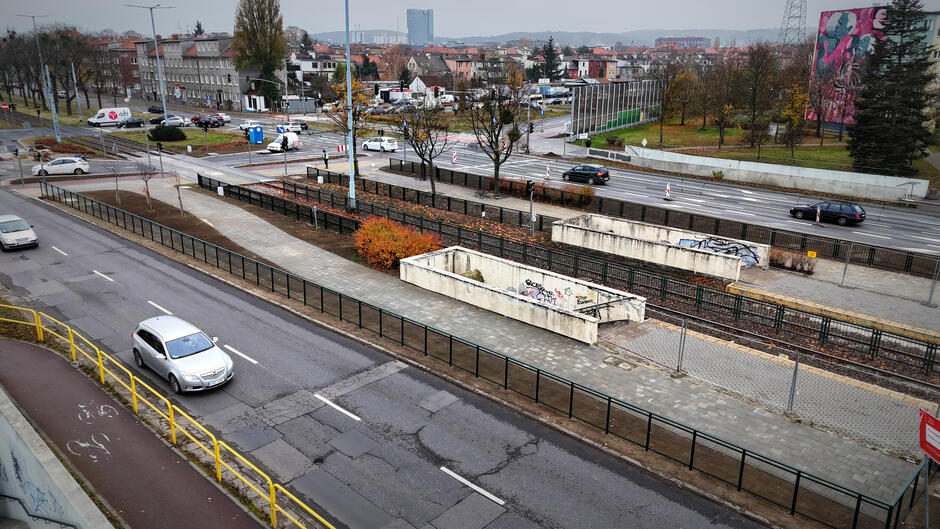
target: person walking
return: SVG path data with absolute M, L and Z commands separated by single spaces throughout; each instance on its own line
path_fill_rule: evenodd
M 323 154 L 323 159 L 325 166 L 327 170 L 329 166 L 329 156 L 328 152 L 324 149 L 322 150 Z

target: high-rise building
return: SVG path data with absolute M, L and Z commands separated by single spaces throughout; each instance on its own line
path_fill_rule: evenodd
M 423 46 L 434 42 L 433 31 L 433 9 L 407 9 L 407 20 L 408 40 L 409 44 Z

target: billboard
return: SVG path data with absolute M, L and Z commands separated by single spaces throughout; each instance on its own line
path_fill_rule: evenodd
M 828 123 L 843 124 L 853 124 L 855 111 L 854 101 L 856 92 L 860 87 L 861 65 L 865 57 L 872 52 L 876 41 L 884 38 L 882 30 L 888 7 L 861 8 L 821 12 L 816 40 L 811 79 L 811 94 L 820 93 L 824 102 L 822 114 L 819 118 Z M 806 119 L 817 120 L 816 112 L 811 107 Z

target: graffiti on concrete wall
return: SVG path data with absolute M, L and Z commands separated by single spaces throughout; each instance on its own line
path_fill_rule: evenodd
M 676 246 L 703 250 L 718 254 L 731 255 L 739 257 L 746 266 L 753 266 L 759 264 L 760 257 L 755 246 L 749 246 L 739 242 L 713 237 L 707 237 L 700 239 L 680 239 Z
M 544 288 L 542 284 L 535 282 L 527 278 L 519 288 L 519 292 L 523 295 L 534 299 L 540 302 L 552 305 L 557 305 L 558 299 L 554 291 Z
M 13 474 L 21 494 L 11 494 L 11 496 L 19 496 L 31 514 L 48 517 L 60 517 L 64 514 L 64 510 L 51 490 L 38 485 L 32 481 L 21 463 L 16 451 L 11 448 L 9 453 Z M 0 479 L 4 484 L 9 483 L 9 476 L 1 458 L 0 460 Z

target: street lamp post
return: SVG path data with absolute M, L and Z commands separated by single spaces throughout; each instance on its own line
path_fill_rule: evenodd
M 348 137 L 347 142 L 347 150 L 349 157 L 349 209 L 356 210 L 355 193 L 355 161 L 353 131 L 353 115 L 351 73 L 351 58 L 350 45 L 349 22 L 349 1 L 345 0 L 345 34 L 346 40 L 345 44 L 346 58 L 346 86 Z
M 36 18 L 42 18 L 48 15 L 16 15 L 23 17 L 32 19 L 34 27 L 34 32 L 37 48 L 40 67 L 40 77 L 46 103 L 50 110 L 53 120 L 53 127 L 57 144 L 61 144 L 61 136 L 59 130 L 56 105 L 57 101 L 57 94 L 51 93 L 51 80 L 49 76 L 48 68 L 44 63 L 39 38 L 39 33 Z
M 160 51 L 155 29 L 155 25 L 153 11 L 155 9 L 170 9 L 176 6 L 160 6 L 160 4 L 156 4 L 152 6 L 146 6 L 126 4 L 124 6 L 144 9 L 148 9 L 150 13 L 155 54 L 157 67 L 157 71 L 160 83 L 160 90 L 163 109 L 164 119 L 168 121 L 168 115 L 166 103 L 166 92 L 160 59 Z

